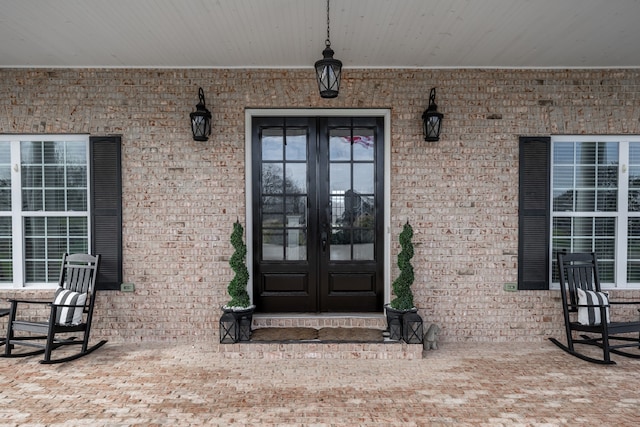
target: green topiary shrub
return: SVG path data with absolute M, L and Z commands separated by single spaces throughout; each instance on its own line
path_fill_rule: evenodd
M 414 250 L 412 242 L 413 231 L 408 221 L 404 226 L 402 231 L 399 236 L 399 241 L 402 249 L 398 255 L 398 266 L 400 270 L 400 274 L 392 284 L 395 297 L 390 304 L 391 308 L 398 310 L 409 310 L 414 308 L 413 295 L 411 288 L 414 281 L 414 272 L 411 260 L 414 254 Z
M 246 246 L 243 241 L 243 226 L 237 221 L 233 227 L 233 231 L 231 235 L 231 243 L 234 248 L 234 252 L 230 259 L 229 263 L 235 274 L 233 278 L 230 282 L 227 289 L 231 299 L 225 307 L 232 308 L 245 308 L 250 306 L 250 299 L 246 288 L 249 279 L 249 275 L 247 267 L 245 263 L 247 250 Z

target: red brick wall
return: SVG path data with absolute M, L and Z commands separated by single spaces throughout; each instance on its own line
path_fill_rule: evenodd
M 123 134 L 124 280 L 136 284 L 136 293 L 100 293 L 93 333 L 116 341 L 183 341 L 216 340 L 220 305 L 226 303 L 226 287 L 233 274 L 227 263 L 232 251 L 228 239 L 233 221 L 245 219 L 244 108 L 391 108 L 391 187 L 392 261 L 398 252 L 397 236 L 403 223 L 410 219 L 415 231 L 415 301 L 426 321 L 441 324 L 443 341 L 535 341 L 563 333 L 559 303 L 552 291 L 504 292 L 503 284 L 517 280 L 518 174 L 518 139 L 519 135 L 640 133 L 640 70 L 345 70 L 339 98 L 325 101 L 318 96 L 313 70 L 294 70 L 0 69 L 0 133 L 58 133 Z M 191 137 L 187 118 L 197 102 L 197 87 L 202 86 L 213 115 L 213 135 L 208 143 L 194 142 Z M 441 139 L 437 144 L 422 141 L 420 117 L 427 104 L 430 87 L 437 87 L 437 103 L 445 118 Z M 38 294 L 43 291 L 0 291 L 0 296 Z M 640 291 L 626 291 L 624 296 L 640 298 Z

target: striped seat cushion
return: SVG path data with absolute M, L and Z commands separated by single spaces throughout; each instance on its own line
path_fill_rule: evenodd
M 609 314 L 609 306 L 608 293 L 604 292 L 586 291 L 578 288 L 578 322 L 583 325 L 601 325 L 601 311 L 599 306 L 606 306 L 606 322 L 610 323 Z M 596 305 L 599 307 L 580 307 L 580 305 Z
M 56 323 L 63 326 L 77 325 L 82 323 L 82 318 L 84 306 L 87 296 L 85 293 L 79 293 L 64 289 L 60 287 L 55 294 L 53 304 L 56 305 L 76 305 L 79 307 L 58 307 L 56 313 Z

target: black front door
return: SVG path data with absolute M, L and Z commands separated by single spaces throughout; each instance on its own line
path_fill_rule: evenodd
M 254 302 L 260 312 L 373 312 L 382 310 L 383 296 L 383 196 L 384 148 L 382 118 L 336 118 L 271 117 L 253 119 L 252 155 L 253 183 L 253 264 Z

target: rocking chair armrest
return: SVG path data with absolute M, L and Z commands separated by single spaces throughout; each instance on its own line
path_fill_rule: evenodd
M 593 307 L 605 307 L 605 308 L 610 306 L 610 303 L 606 304 L 570 304 L 569 307 L 573 308 L 584 307 L 588 307 L 586 308 Z
M 83 304 L 78 304 L 74 305 L 70 304 L 60 304 L 50 303 L 49 305 L 57 307 L 71 307 L 76 308 L 85 307 L 85 305 Z
M 612 305 L 640 305 L 640 301 L 610 301 L 608 302 Z
M 7 301 L 11 303 L 22 303 L 33 304 L 50 305 L 52 301 L 38 300 L 26 300 L 10 298 L 7 298 Z

